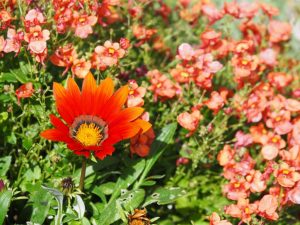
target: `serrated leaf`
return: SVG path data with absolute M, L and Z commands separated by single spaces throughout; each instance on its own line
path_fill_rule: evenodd
M 11 202 L 12 196 L 12 191 L 10 190 L 7 190 L 0 192 L 0 224 L 3 224 L 4 220 L 9 208 Z

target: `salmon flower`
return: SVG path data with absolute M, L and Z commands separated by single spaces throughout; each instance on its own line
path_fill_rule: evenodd
M 18 100 L 18 104 L 20 104 L 20 99 L 23 98 L 27 98 L 31 97 L 34 91 L 33 84 L 31 82 L 27 82 L 29 83 L 26 83 L 20 86 L 16 91 L 16 93 L 15 91 Z
M 73 15 L 73 21 L 72 26 L 75 30 L 75 36 L 76 36 L 83 39 L 89 37 L 87 36 L 93 33 L 92 25 L 93 27 L 97 22 L 97 17 L 92 15 L 87 15 L 85 14 L 81 15 L 76 12 Z
M 137 118 L 143 113 L 143 108 L 138 107 L 122 108 L 126 101 L 129 91 L 127 86 L 122 87 L 114 93 L 114 87 L 112 79 L 106 78 L 98 86 L 92 74 L 88 74 L 84 79 L 81 93 L 73 78 L 68 79 L 66 89 L 58 83 L 54 83 L 53 89 L 57 110 L 62 119 L 50 114 L 50 119 L 54 128 L 43 131 L 40 135 L 49 140 L 59 142 L 65 142 L 68 148 L 78 155 L 82 155 L 88 158 L 92 152 L 98 158 L 103 159 L 107 156 L 112 154 L 115 149 L 113 145 L 119 141 L 133 137 L 140 132 L 144 134 L 152 125 L 148 122 Z
M 214 211 L 210 217 L 209 216 L 210 224 L 211 225 L 232 225 L 232 223 L 231 223 L 226 220 L 221 220 L 220 216 L 215 212 Z

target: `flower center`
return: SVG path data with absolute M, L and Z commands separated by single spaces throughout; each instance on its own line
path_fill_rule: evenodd
M 94 116 L 87 115 L 84 115 L 77 117 L 70 128 L 70 136 L 76 140 L 81 144 L 86 147 L 93 146 L 99 146 L 108 136 L 107 131 L 108 129 L 106 124 L 101 118 Z
M 75 139 L 79 141 L 82 145 L 87 146 L 94 146 L 99 145 L 99 144 L 103 138 L 103 135 L 101 134 L 101 130 L 99 126 L 98 126 L 94 123 L 86 124 L 88 123 L 84 123 L 80 125 L 76 133 Z
M 111 48 L 109 48 L 108 51 L 110 54 L 114 54 L 115 53 L 115 49 Z

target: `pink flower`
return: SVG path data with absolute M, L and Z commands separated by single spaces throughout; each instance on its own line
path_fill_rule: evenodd
M 193 134 L 196 130 L 200 121 L 202 118 L 202 116 L 198 110 L 195 110 L 191 113 L 185 112 L 178 115 L 177 120 L 177 121 L 181 126 L 190 131 L 190 133 L 186 136 L 189 136 Z
M 73 76 L 75 75 L 79 78 L 83 79 L 84 78 L 90 73 L 91 65 L 90 61 L 86 61 L 85 59 L 75 59 L 71 68 Z
M 217 21 L 221 19 L 223 16 L 223 15 L 222 11 L 218 10 L 215 5 L 211 4 L 204 4 L 201 9 L 204 15 L 208 17 L 209 23 L 212 24 Z
M 287 163 L 283 162 L 280 165 L 279 169 L 278 169 L 274 172 L 274 176 L 275 176 L 279 184 L 283 187 L 290 188 L 294 186 L 300 179 L 300 174 L 297 172 L 296 171 L 294 167 L 290 167 Z
M 77 36 L 83 39 L 88 37 L 88 35 L 93 33 L 92 25 L 93 27 L 97 22 L 97 17 L 92 15 L 91 16 L 84 14 L 80 15 L 79 13 L 75 12 L 73 14 L 73 21 L 72 26 L 75 30 L 75 36 Z
M 235 137 L 237 140 L 234 147 L 237 149 L 238 148 L 245 147 L 251 145 L 253 143 L 252 136 L 250 134 L 246 134 L 241 131 L 238 131 L 235 136 Z
M 276 58 L 277 58 L 277 53 L 271 48 L 267 48 L 269 49 L 266 49 L 260 52 L 259 57 L 260 61 L 268 66 L 273 67 L 277 65 L 278 63 L 278 62 Z
M 30 10 L 29 10 L 25 17 L 25 18 L 24 22 L 26 27 L 28 28 L 34 26 L 42 25 L 45 22 L 45 18 L 41 12 L 37 9 L 32 9 Z
M 226 220 L 221 220 L 220 216 L 216 213 L 214 211 L 210 217 L 209 216 L 210 224 L 211 225 L 232 225 L 232 223 L 231 223 Z
M 112 66 L 117 65 L 119 59 L 124 57 L 125 53 L 125 50 L 121 48 L 119 43 L 115 42 L 116 43 L 113 43 L 109 41 L 105 41 L 104 45 L 102 46 L 98 46 L 96 47 L 93 55 L 91 60 L 94 68 L 99 68 L 97 69 L 106 68 L 108 65 L 109 67 Z
M 300 183 L 298 182 L 296 186 L 292 189 L 289 191 L 288 192 L 288 199 L 295 204 L 300 204 Z
M 277 148 L 275 145 L 269 144 L 268 145 L 264 145 L 262 148 L 261 152 L 264 159 L 268 160 L 272 160 L 276 158 L 279 152 L 278 146 Z
M 250 19 L 254 17 L 258 11 L 259 9 L 259 5 L 255 2 L 243 2 L 239 4 L 239 12 L 240 10 L 239 17 L 242 18 L 246 18 Z
M 280 217 L 279 216 L 276 212 L 276 210 L 278 206 L 278 199 L 275 197 L 271 195 L 264 195 L 262 199 L 259 201 L 258 206 L 258 214 L 263 217 L 272 220 L 276 220 Z
M 17 54 L 19 53 L 21 46 L 21 42 L 24 38 L 24 35 L 22 31 L 18 31 L 18 32 L 14 29 L 9 28 L 7 32 L 7 40 L 6 38 L 4 48 L 3 50 L 5 53 L 14 52 Z
M 146 92 L 146 88 L 142 87 L 139 87 L 136 81 L 134 80 L 130 80 L 128 81 L 129 87 L 129 92 L 127 102 L 127 107 L 135 107 L 142 106 L 144 105 L 144 101 L 143 98 L 145 96 Z
M 49 40 L 50 33 L 47 29 L 43 30 L 42 29 L 40 26 L 36 26 L 34 27 L 30 27 L 29 32 L 30 33 L 26 33 L 24 37 L 24 40 L 29 43 L 28 47 L 31 51 L 32 53 L 37 54 L 43 54 L 47 47 L 46 41 Z
M 270 36 L 269 40 L 274 43 L 277 43 L 282 41 L 286 41 L 290 38 L 292 30 L 292 28 L 290 24 L 288 23 L 275 20 L 271 20 L 268 26 L 268 31 Z
M 263 176 L 261 172 L 257 170 L 252 170 L 249 175 L 246 176 L 246 179 L 247 181 L 250 185 L 250 191 L 253 193 L 258 193 L 262 192 L 267 188 L 266 181 Z
M 213 110 L 215 114 L 223 107 L 226 102 L 226 98 L 227 94 L 226 95 L 224 91 L 222 95 L 222 91 L 219 93 L 215 91 L 214 90 L 211 94 L 210 99 L 206 100 L 204 103 L 209 109 Z
M 288 111 L 295 112 L 299 112 L 300 110 L 300 101 L 293 99 L 286 99 L 285 103 L 285 107 Z
M 249 190 L 250 186 L 248 182 L 243 178 L 239 179 L 234 179 L 230 181 L 231 182 L 223 186 L 223 192 L 226 196 L 229 199 L 233 200 L 237 200 L 241 198 L 246 198 L 250 195 Z
M 236 152 L 232 149 L 231 149 L 230 145 L 225 145 L 223 149 L 218 153 L 217 159 L 220 165 L 223 166 L 227 165 L 233 158 L 235 153 Z
M 188 61 L 192 59 L 195 54 L 194 50 L 193 50 L 192 46 L 187 43 L 185 43 L 181 44 L 178 48 L 178 54 L 180 58 L 180 59 L 184 60 L 188 60 Z
M 257 211 L 257 205 L 255 204 L 251 204 L 249 203 L 249 199 L 246 199 L 240 198 L 237 204 L 232 204 L 226 207 L 225 208 L 225 213 L 233 217 L 241 219 L 243 222 L 248 223 L 251 221 L 251 215 L 256 213 Z

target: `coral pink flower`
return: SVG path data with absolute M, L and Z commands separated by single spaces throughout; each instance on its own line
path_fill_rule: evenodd
M 102 46 L 97 46 L 95 49 L 94 55 L 95 59 L 94 58 L 92 59 L 93 63 L 93 67 L 98 68 L 104 68 L 112 66 L 117 65 L 119 59 L 124 57 L 125 53 L 125 50 L 121 48 L 120 49 L 120 44 L 116 42 L 114 43 L 113 43 L 109 41 L 105 41 L 104 45 Z M 98 61 L 101 64 L 97 64 Z
M 287 163 L 283 162 L 280 165 L 279 169 L 275 170 L 274 175 L 276 178 L 279 184 L 284 187 L 289 188 L 293 187 L 300 179 L 300 174 L 297 172 L 296 172 L 294 167 L 290 167 Z
M 155 29 L 148 29 L 145 27 L 141 25 L 135 25 L 132 27 L 132 31 L 135 37 L 139 40 L 140 40 L 136 45 L 137 47 L 148 41 L 153 35 L 157 33 L 157 30 Z
M 243 178 L 239 179 L 240 180 L 235 179 L 231 180 L 230 183 L 227 184 L 223 186 L 223 194 L 225 194 L 227 198 L 233 200 L 237 200 L 241 198 L 246 198 L 250 195 L 249 190 L 250 186 L 248 182 Z
M 282 159 L 283 160 L 291 166 L 295 167 L 297 171 L 298 170 L 300 169 L 300 147 L 299 145 L 295 145 L 287 151 L 285 150 L 280 151 L 279 154 Z
M 56 24 L 56 28 L 58 33 L 65 33 L 68 27 L 69 28 L 71 26 L 72 22 L 73 14 L 72 15 L 72 10 L 70 8 L 66 8 L 64 7 L 59 10 L 55 12 L 54 19 Z
M 29 10 L 25 17 L 24 23 L 25 23 L 26 28 L 32 27 L 36 26 L 41 25 L 45 22 L 45 18 L 41 12 L 37 9 L 32 9 L 30 10 Z
M 24 38 L 24 35 L 22 31 L 18 31 L 18 32 L 14 29 L 9 28 L 7 32 L 7 40 L 6 38 L 4 48 L 3 50 L 5 53 L 14 52 L 17 54 L 19 53 L 21 46 L 21 42 Z
M 240 40 L 242 41 L 238 41 L 233 44 L 233 48 L 232 51 L 236 54 L 242 57 L 244 53 L 253 54 L 255 49 L 254 42 L 253 40 Z
M 210 109 L 213 110 L 214 114 L 218 113 L 219 110 L 223 107 L 226 102 L 226 93 L 225 95 L 220 92 L 220 93 L 213 91 L 211 94 L 210 99 L 209 99 L 203 103 Z M 225 93 L 224 91 L 223 93 Z
M 252 170 L 249 175 L 246 176 L 246 179 L 250 186 L 250 191 L 253 193 L 258 193 L 262 192 L 267 188 L 266 181 L 263 176 L 261 172 L 257 170 Z
M 205 54 L 203 54 L 197 57 L 197 61 L 196 64 L 195 64 L 198 69 L 202 70 L 202 72 L 209 74 L 218 72 L 219 71 L 223 68 L 223 66 L 220 62 L 216 61 L 213 60 L 213 55 L 209 53 Z
M 233 158 L 235 153 L 236 152 L 232 149 L 231 149 L 230 145 L 225 145 L 222 150 L 218 153 L 217 159 L 220 165 L 223 166 L 227 165 Z
M 9 26 L 10 28 L 11 21 L 12 23 L 13 18 L 10 12 L 6 10 L 0 10 L 0 27 L 2 30 L 6 30 Z
M 252 93 L 244 103 L 243 106 L 243 110 L 246 115 L 248 122 L 259 122 L 262 118 L 263 114 L 262 114 L 265 109 L 267 106 L 267 100 L 264 96 L 257 93 Z
M 251 204 L 249 203 L 249 199 L 241 199 L 243 198 L 239 199 L 237 205 L 233 204 L 230 205 L 225 207 L 225 213 L 233 217 L 241 219 L 243 222 L 248 223 L 251 221 L 251 215 L 256 213 L 257 211 L 257 205 L 255 204 Z
M 220 32 L 216 32 L 216 31 L 212 29 L 208 29 L 202 33 L 200 37 L 202 43 L 201 47 L 203 48 L 216 46 L 220 44 L 221 44 L 221 39 L 222 33 Z
M 189 61 L 193 58 L 195 54 L 194 50 L 190 44 L 186 43 L 182 43 L 178 48 L 178 55 L 180 59 Z
M 37 54 L 43 54 L 45 51 L 47 47 L 47 45 L 46 41 L 49 40 L 50 33 L 49 30 L 41 30 L 43 29 L 39 26 L 34 26 L 36 27 L 31 27 L 29 28 L 29 32 L 25 34 L 24 39 L 25 41 L 29 43 L 28 46 L 28 47 L 32 53 Z
M 279 14 L 279 10 L 278 8 L 273 6 L 269 4 L 264 3 L 260 3 L 260 6 L 264 13 L 266 13 L 271 19 L 273 16 L 277 16 Z
M 285 110 L 275 111 L 275 110 L 273 111 L 268 113 L 268 118 L 266 121 L 266 126 L 270 128 L 273 128 L 276 133 L 280 135 L 283 135 L 288 133 L 293 129 L 293 125 L 290 122 L 291 117 L 291 113 L 289 111 Z
M 143 96 L 144 97 L 146 93 L 146 88 L 142 87 L 139 87 L 136 81 L 134 80 L 130 80 L 128 81 L 129 87 L 129 92 L 127 102 L 127 107 L 134 107 L 143 106 L 144 104 Z
M 292 76 L 282 72 L 272 72 L 268 74 L 268 79 L 272 86 L 276 88 L 280 91 L 284 89 L 287 86 L 293 81 L 293 77 Z
M 212 24 L 219 20 L 223 17 L 223 15 L 222 11 L 218 10 L 215 5 L 211 4 L 204 4 L 201 9 L 202 13 L 206 16 L 207 16 L 208 19 L 210 24 Z
M 300 101 L 293 99 L 286 99 L 285 103 L 285 107 L 288 111 L 293 112 L 299 112 L 300 110 Z
M 86 61 L 85 59 L 75 59 L 71 68 L 73 76 L 75 75 L 76 76 L 79 78 L 83 79 L 84 78 L 90 73 L 91 65 L 90 61 Z
M 300 145 L 300 120 L 296 121 L 293 125 L 293 129 L 290 135 L 290 138 L 289 143 L 292 145 Z
M 195 71 L 195 68 L 193 67 L 184 67 L 180 64 L 178 64 L 177 63 L 176 68 L 170 70 L 170 73 L 175 80 L 180 83 L 189 83 L 192 79 L 193 75 Z
M 255 2 L 243 2 L 239 4 L 239 17 L 241 18 L 245 18 L 250 19 L 254 17 L 258 11 L 259 9 L 259 5 Z
M 149 129 L 149 130 L 142 134 L 140 133 L 130 139 L 130 148 L 131 154 L 136 154 L 140 156 L 141 157 L 145 157 L 149 154 L 151 145 L 155 138 L 155 134 L 152 128 Z
M 231 223 L 226 220 L 221 220 L 220 216 L 216 213 L 214 211 L 210 217 L 209 216 L 210 225 L 232 225 L 232 223 Z
M 177 120 L 177 121 L 181 126 L 190 131 L 188 135 L 186 136 L 191 136 L 196 130 L 200 121 L 202 118 L 202 116 L 198 110 L 195 110 L 191 113 L 185 112 L 178 115 Z
M 292 189 L 289 191 L 288 192 L 288 199 L 295 204 L 300 204 L 300 182 L 298 182 L 296 186 Z
M 292 30 L 292 28 L 290 24 L 288 23 L 275 20 L 271 20 L 268 26 L 268 31 L 270 36 L 269 40 L 274 43 L 277 43 L 282 41 L 286 41 L 290 38 Z
M 251 126 L 250 129 L 250 133 L 252 137 L 254 143 L 258 143 L 263 145 L 267 143 L 269 138 L 268 133 L 268 132 L 265 128 L 263 123 L 260 123 L 256 126 Z
M 16 91 L 16 93 L 15 91 L 18 100 L 18 104 L 20 104 L 20 99 L 23 98 L 27 98 L 31 97 L 34 92 L 33 84 L 30 82 L 28 83 L 26 83 L 20 86 Z
M 93 33 L 92 25 L 93 27 L 97 22 L 97 17 L 92 15 L 80 14 L 76 12 L 74 12 L 73 15 L 73 21 L 72 26 L 75 30 L 75 36 L 77 36 L 83 39 L 88 37 L 88 35 Z
M 266 49 L 260 52 L 259 57 L 260 62 L 263 63 L 268 66 L 273 67 L 277 65 L 278 63 L 277 58 L 276 60 L 277 56 L 277 53 L 271 48 L 267 48 L 269 49 Z
M 272 160 L 276 158 L 279 152 L 279 151 L 278 147 L 274 146 L 275 145 L 268 144 L 263 146 L 261 151 L 262 155 L 265 160 Z
M 239 18 L 240 10 L 239 6 L 236 1 L 231 1 L 233 2 L 224 2 L 224 9 L 225 13 L 230 15 L 236 18 Z
M 276 220 L 280 217 L 279 216 L 276 212 L 276 210 L 278 206 L 278 199 L 275 197 L 271 195 L 264 195 L 262 199 L 259 201 L 258 206 L 258 214 L 263 217 L 272 220 Z
M 77 59 L 77 54 L 72 44 L 66 44 L 68 45 L 61 46 L 57 49 L 55 51 L 50 57 L 50 61 L 55 65 L 61 67 L 66 67 L 65 71 L 63 72 L 63 76 L 73 64 L 73 61 Z
M 151 85 L 149 88 L 154 94 L 154 100 L 157 101 L 157 98 L 161 96 L 162 100 L 169 99 L 175 97 L 176 94 L 180 94 L 181 91 L 180 86 L 175 85 L 173 82 L 164 75 L 162 74 L 157 70 L 151 70 L 153 71 L 148 71 L 147 75 L 150 79 Z
M 250 134 L 246 134 L 239 130 L 236 134 L 235 137 L 237 141 L 236 140 L 235 146 L 234 144 L 235 149 L 248 146 L 252 144 L 253 143 L 252 136 Z
M 4 50 L 5 42 L 4 37 L 2 36 L 0 36 L 0 54 L 1 56 L 1 52 Z

